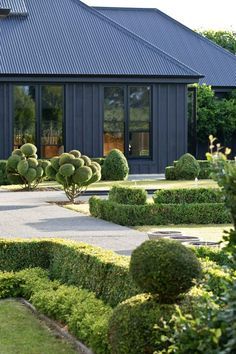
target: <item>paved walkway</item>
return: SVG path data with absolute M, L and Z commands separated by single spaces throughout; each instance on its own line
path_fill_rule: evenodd
M 128 228 L 81 214 L 56 205 L 47 203 L 49 201 L 59 201 L 66 200 L 62 191 L 38 192 L 11 192 L 0 190 L 0 238 L 60 238 L 81 241 L 90 244 L 113 250 L 120 254 L 128 255 L 148 237 L 145 234 Z

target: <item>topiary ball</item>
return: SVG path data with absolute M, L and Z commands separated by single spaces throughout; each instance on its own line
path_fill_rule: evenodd
M 180 157 L 175 166 L 175 175 L 177 179 L 189 180 L 193 180 L 198 177 L 198 176 L 200 172 L 200 167 L 199 163 L 195 158 L 195 157 L 188 153 Z
M 55 179 L 57 172 L 51 165 L 48 165 L 45 170 L 46 176 L 51 179 L 52 179 L 56 180 Z
M 50 161 L 53 168 L 57 171 L 58 171 L 60 167 L 59 160 L 60 162 L 60 158 L 58 157 L 53 157 Z
M 69 177 L 73 175 L 75 171 L 75 167 L 72 164 L 68 163 L 66 164 L 64 164 L 60 167 L 59 172 L 59 173 L 65 177 Z
M 15 149 L 12 153 L 12 155 L 20 155 L 18 156 L 23 157 L 23 155 L 24 155 L 20 149 Z
M 85 160 L 84 161 L 84 164 L 87 166 L 91 165 L 91 161 L 92 162 L 90 158 L 89 157 L 85 155 L 81 155 L 81 159 Z
M 17 174 L 12 173 L 8 173 L 7 176 L 7 180 L 12 184 L 23 184 L 24 182 L 22 178 Z
M 32 168 L 29 168 L 25 176 L 26 180 L 30 183 L 34 181 L 36 179 L 37 175 L 36 169 Z
M 80 158 L 81 156 L 81 152 L 78 150 L 72 150 L 68 153 L 74 155 L 76 159 L 77 158 Z
M 129 171 L 129 168 L 127 160 L 121 151 L 117 149 L 113 149 L 108 155 L 105 160 L 102 169 L 103 180 L 123 180 L 127 179 Z
M 71 163 L 71 160 L 75 159 L 75 156 L 71 154 L 67 153 L 64 153 L 60 155 L 59 164 L 61 167 L 63 164 L 70 163 Z
M 17 170 L 20 175 L 25 176 L 27 174 L 29 167 L 28 161 L 26 160 L 22 160 L 18 163 L 17 168 Z
M 88 181 L 92 176 L 93 175 L 92 171 L 89 167 L 85 166 L 83 166 L 76 170 L 76 171 L 73 177 L 73 182 L 79 185 L 84 183 Z
M 76 158 L 71 161 L 71 162 L 74 166 L 76 169 L 84 166 L 84 164 L 85 164 L 83 159 L 81 158 Z
M 14 170 L 18 169 L 17 168 L 18 163 L 20 162 L 22 158 L 18 155 L 13 155 L 9 157 L 7 163 L 7 167 L 9 167 Z
M 37 149 L 35 145 L 29 143 L 25 143 L 27 144 L 22 145 L 20 149 L 23 154 L 27 157 L 32 156 L 30 155 L 35 155 L 37 153 Z
M 177 299 L 179 295 L 188 291 L 193 285 L 193 279 L 201 277 L 201 265 L 193 251 L 177 241 L 166 239 L 161 239 L 157 241 L 154 240 L 146 241 L 133 251 L 130 264 L 130 271 L 134 280 L 144 292 L 149 292 L 154 294 L 158 294 L 160 301 L 168 303 L 173 302 Z
M 36 169 L 38 165 L 38 161 L 34 158 L 31 157 L 27 159 L 28 163 L 30 168 L 35 168 Z

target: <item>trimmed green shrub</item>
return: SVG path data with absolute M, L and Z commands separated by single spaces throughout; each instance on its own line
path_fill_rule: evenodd
M 193 251 L 177 241 L 166 239 L 161 239 L 157 241 L 153 240 L 146 241 L 134 250 L 131 257 L 130 268 L 131 275 L 136 283 L 143 291 L 148 293 L 157 294 L 160 302 L 165 303 L 172 303 L 176 301 L 180 294 L 186 293 L 193 285 L 193 280 L 201 277 L 201 266 L 196 256 Z
M 212 188 L 206 189 L 208 188 L 195 188 L 193 189 L 183 189 L 157 190 L 154 194 L 153 199 L 156 204 L 171 204 L 192 203 L 223 203 L 224 199 L 223 195 L 220 189 Z
M 200 171 L 200 167 L 198 162 L 191 154 L 187 153 L 180 157 L 181 158 L 177 161 L 175 169 L 176 178 L 178 179 L 189 180 L 193 180 L 197 177 L 198 177 Z
M 27 299 L 41 312 L 64 324 L 68 325 L 69 330 L 77 337 L 99 354 L 109 354 L 108 343 L 108 324 L 112 313 L 112 309 L 100 300 L 96 298 L 94 294 L 83 289 L 79 289 L 71 286 L 60 285 L 59 282 L 50 281 L 47 276 L 47 272 L 39 268 L 33 269 L 26 269 L 17 273 L 0 273 L 0 298 L 21 296 Z
M 147 200 L 147 192 L 142 188 L 134 188 L 118 186 L 114 186 L 110 189 L 109 194 L 109 199 L 110 201 L 122 204 L 138 205 L 142 205 L 146 204 Z
M 109 339 L 112 354 L 137 354 L 168 353 L 169 346 L 172 342 L 173 329 L 175 322 L 175 317 L 178 317 L 178 309 L 180 309 L 183 315 L 192 313 L 194 318 L 197 318 L 197 312 L 195 315 L 195 309 L 202 297 L 207 296 L 203 291 L 194 289 L 191 293 L 185 296 L 178 304 L 178 308 L 177 308 L 176 304 L 160 304 L 155 296 L 148 294 L 141 294 L 131 298 L 120 304 L 114 309 L 109 325 Z
M 91 158 L 92 162 L 96 162 L 97 163 L 101 166 L 104 164 L 105 158 L 102 157 L 98 158 L 100 157 L 96 158 Z
M 90 184 L 97 182 L 101 179 L 101 167 L 98 163 L 90 161 L 90 158 L 84 155 L 81 156 L 81 152 L 77 150 L 73 150 L 69 153 L 62 153 L 59 157 L 55 157 L 51 159 L 51 163 L 46 169 L 46 174 L 48 178 L 56 180 L 60 184 L 62 185 L 65 193 L 70 202 L 74 203 L 76 198 L 77 198 L 87 189 Z
M 192 247 L 193 250 L 199 259 L 200 258 L 204 260 L 211 261 L 221 266 L 232 267 L 232 260 L 230 256 L 225 250 L 226 249 L 221 249 L 209 247 Z
M 110 152 L 105 159 L 105 160 L 102 167 L 102 175 L 104 180 L 115 180 L 113 181 L 120 180 L 126 180 L 128 176 L 129 172 L 129 168 L 127 160 L 121 151 L 117 149 L 114 149 L 110 151 Z
M 7 166 L 7 161 L 3 160 L 0 160 L 0 187 L 1 185 L 5 185 L 9 184 L 9 182 L 7 178 L 6 168 Z
M 176 180 L 175 167 L 173 166 L 169 166 L 165 168 L 165 179 L 168 180 Z
M 52 241 L 48 241 L 44 240 L 40 241 L 19 241 L 21 240 L 16 241 L 6 240 L 0 239 L 0 271 L 18 271 L 25 268 L 33 268 L 38 267 L 45 268 L 49 268 L 50 262 L 50 258 L 52 245 Z
M 22 145 L 20 149 L 17 149 L 13 151 L 11 156 L 8 158 L 7 163 L 6 169 L 7 175 L 8 180 L 13 184 L 21 184 L 25 186 L 29 190 L 35 189 L 42 180 L 45 175 L 44 168 L 45 164 L 41 160 L 37 161 L 37 148 L 33 145 L 29 143 Z
M 140 291 L 133 281 L 128 271 L 129 263 L 129 258 L 124 256 L 120 256 L 113 252 L 81 243 L 77 243 L 52 240 L 42 240 L 34 241 L 26 240 L 22 241 L 0 240 L 0 271 L 18 271 L 27 268 L 41 267 L 49 270 L 49 274 L 50 278 L 55 279 L 67 284 L 85 288 L 93 292 L 104 301 L 112 306 L 116 306 L 120 302 L 136 294 Z
M 157 204 L 135 205 L 127 205 L 115 203 L 108 200 L 103 200 L 97 197 L 91 197 L 89 200 L 90 212 L 92 216 L 96 217 L 122 225 L 127 226 L 150 225 L 186 224 L 220 224 L 231 223 L 232 221 L 230 214 L 223 203 L 208 203 L 174 204 Z

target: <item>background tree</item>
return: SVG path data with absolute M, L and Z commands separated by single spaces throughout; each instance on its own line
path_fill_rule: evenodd
M 199 33 L 205 37 L 206 37 L 222 47 L 226 49 L 231 52 L 231 53 L 236 54 L 236 33 L 232 31 L 225 31 L 221 30 L 217 31 L 211 30 L 206 30 L 202 31 L 199 31 Z

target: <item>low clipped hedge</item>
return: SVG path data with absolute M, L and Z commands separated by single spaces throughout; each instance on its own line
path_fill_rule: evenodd
M 158 204 L 136 205 L 127 205 L 115 203 L 108 200 L 103 200 L 97 197 L 91 197 L 89 201 L 91 215 L 96 217 L 122 225 L 128 226 L 149 225 L 187 224 L 218 224 L 231 223 L 232 221 L 230 214 L 223 203 L 208 203 L 174 204 Z
M 5 160 L 0 160 L 0 186 L 2 185 L 6 185 L 10 184 L 8 180 L 7 179 L 6 169 L 7 161 Z
M 223 195 L 220 189 L 212 188 L 209 189 L 205 188 L 195 188 L 193 189 L 180 189 L 162 190 L 158 190 L 155 192 L 153 197 L 154 203 L 158 204 L 162 203 L 165 204 L 169 204 L 192 203 L 223 203 L 224 200 Z
M 44 240 L 34 241 L 26 240 L 22 241 L 0 240 L 0 271 L 18 271 L 25 268 L 38 267 L 48 269 L 50 278 L 55 279 L 67 284 L 85 288 L 93 292 L 106 303 L 112 306 L 115 306 L 122 301 L 140 292 L 134 283 L 128 271 L 129 263 L 129 258 L 124 256 L 120 256 L 111 251 L 104 250 L 101 248 L 79 243 L 68 242 L 57 240 Z
M 147 200 L 147 192 L 142 188 L 134 188 L 117 186 L 113 186 L 110 191 L 109 194 L 109 199 L 110 201 L 122 204 L 134 205 L 142 205 L 146 204 Z
M 68 326 L 69 331 L 91 348 L 98 354 L 106 354 L 110 353 L 108 341 L 108 328 L 109 320 L 112 314 L 112 308 L 105 304 L 100 300 L 96 298 L 95 294 L 84 289 L 80 289 L 73 286 L 62 285 L 56 281 L 50 281 L 47 272 L 39 268 L 33 268 L 24 270 L 16 273 L 10 272 L 11 273 L 0 272 L 0 298 L 15 297 L 23 297 L 30 301 L 40 312 Z

